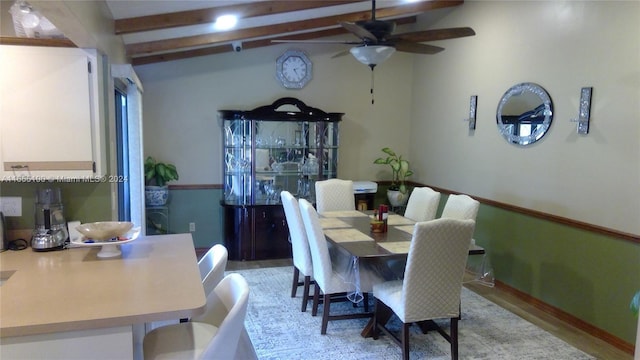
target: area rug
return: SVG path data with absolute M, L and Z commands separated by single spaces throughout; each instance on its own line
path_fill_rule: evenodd
M 382 335 L 377 340 L 359 335 L 369 319 L 330 321 L 326 335 L 320 335 L 322 308 L 316 317 L 311 317 L 311 305 L 306 313 L 300 312 L 302 287 L 298 289 L 296 298 L 289 297 L 293 271 L 291 267 L 268 268 L 233 271 L 242 274 L 247 280 L 251 290 L 246 322 L 246 327 L 259 359 L 401 359 L 401 350 L 388 336 Z M 459 323 L 459 359 L 572 359 L 595 359 L 534 325 L 463 287 L 462 298 L 462 319 Z M 434 331 L 424 334 L 415 325 L 410 328 L 411 359 L 450 359 L 450 344 Z M 355 311 L 350 302 L 332 303 L 332 311 Z M 392 318 L 388 326 L 399 329 L 400 322 Z

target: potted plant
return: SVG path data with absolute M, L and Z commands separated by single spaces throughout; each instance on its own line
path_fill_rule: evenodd
M 144 165 L 145 179 L 145 198 L 147 206 L 164 206 L 168 199 L 168 189 L 167 182 L 180 179 L 176 168 L 173 164 L 158 162 L 152 157 L 150 156 L 146 158 Z
M 394 206 L 400 206 L 406 204 L 408 197 L 408 190 L 405 182 L 407 178 L 413 174 L 412 170 L 409 169 L 410 164 L 408 160 L 403 159 L 401 155 L 397 155 L 393 150 L 388 147 L 386 147 L 381 150 L 387 155 L 386 158 L 380 157 L 375 160 L 373 164 L 389 165 L 392 170 L 392 182 L 387 191 L 387 196 L 391 205 Z

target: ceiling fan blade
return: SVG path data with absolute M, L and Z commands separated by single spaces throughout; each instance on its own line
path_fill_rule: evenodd
M 405 41 L 399 41 L 394 43 L 394 46 L 398 52 L 399 51 L 420 54 L 426 54 L 428 55 L 435 54 L 444 50 L 444 48 L 435 46 L 417 43 Z
M 443 40 L 471 36 L 475 35 L 475 31 L 469 27 L 460 27 L 458 28 L 452 28 L 428 30 L 399 34 L 392 35 L 388 37 L 388 40 L 401 40 L 415 42 L 421 42 Z
M 356 41 L 334 40 L 290 40 L 283 39 L 279 40 L 271 40 L 272 43 L 306 43 L 327 44 L 344 44 L 357 45 L 362 44 L 362 42 Z
M 354 23 L 348 22 L 340 22 L 340 25 L 353 34 L 367 42 L 377 42 L 377 37 L 364 28 Z

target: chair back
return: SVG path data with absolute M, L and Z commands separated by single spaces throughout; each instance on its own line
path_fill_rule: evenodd
M 241 335 L 244 329 L 244 323 L 248 305 L 249 291 L 249 286 L 244 277 L 237 273 L 231 273 L 222 280 L 207 297 L 207 308 L 204 314 L 198 317 L 192 319 L 192 321 L 205 322 L 218 327 L 218 330 L 199 357 L 201 359 L 232 359 L 235 357 Z
M 281 198 L 284 209 L 289 231 L 292 248 L 293 264 L 304 276 L 312 276 L 313 274 L 312 260 L 306 233 L 299 207 L 298 201 L 289 191 L 281 191 Z
M 416 223 L 408 254 L 402 290 L 402 302 L 404 306 L 404 322 L 413 322 L 427 319 L 450 318 L 458 316 L 463 277 L 468 255 L 469 245 L 475 226 L 475 221 L 444 218 L 425 222 Z
M 436 218 L 436 217 L 441 195 L 440 193 L 428 187 L 415 187 L 411 193 L 405 210 L 404 217 L 408 218 L 417 222 L 432 220 Z
M 309 244 L 312 259 L 313 273 L 316 283 L 323 291 L 327 290 L 327 286 L 331 278 L 332 268 L 327 242 L 319 220 L 318 214 L 312 204 L 303 198 L 299 200 L 300 209 Z
M 450 194 L 447 199 L 440 218 L 468 219 L 475 220 L 477 215 L 480 203 L 476 200 L 467 195 L 461 194 Z
M 328 180 L 318 181 L 315 183 L 316 201 L 316 206 L 317 212 L 321 214 L 328 211 L 342 211 L 355 210 L 355 200 L 353 186 L 353 181 L 349 180 L 335 179 L 326 179 Z
M 198 262 L 198 264 L 205 293 L 207 296 L 223 278 L 228 259 L 228 252 L 225 246 L 220 244 L 216 244 L 206 252 L 206 253 Z

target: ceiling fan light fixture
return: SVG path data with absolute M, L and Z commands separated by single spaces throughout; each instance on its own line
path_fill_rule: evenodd
M 354 47 L 350 49 L 351 54 L 360 62 L 368 66 L 373 67 L 386 61 L 396 50 L 393 46 L 375 45 L 364 45 L 360 46 Z

